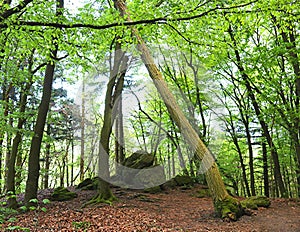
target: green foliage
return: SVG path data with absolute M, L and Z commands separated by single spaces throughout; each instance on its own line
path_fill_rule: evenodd
M 13 231 L 21 231 L 30 232 L 30 229 L 25 227 L 17 226 L 11 226 L 6 228 L 9 232 L 10 230 Z
M 6 207 L 1 201 L 0 210 L 0 224 L 1 224 L 7 221 L 14 221 L 17 219 L 14 217 L 12 217 L 18 213 L 18 211 L 17 210 Z
M 89 228 L 91 224 L 92 223 L 85 221 L 81 221 L 83 222 L 72 222 L 72 226 L 77 230 L 75 231 L 80 230 L 87 231 Z

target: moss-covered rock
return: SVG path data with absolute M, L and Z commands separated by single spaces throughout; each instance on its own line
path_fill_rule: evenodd
M 77 194 L 74 192 L 69 191 L 67 188 L 63 187 L 57 187 L 52 194 L 50 199 L 53 201 L 64 201 L 71 200 L 77 197 Z
M 194 181 L 193 180 L 190 176 L 186 175 L 178 175 L 174 177 L 174 179 L 177 184 L 177 186 L 187 186 L 194 185 Z
M 144 151 L 137 151 L 127 158 L 125 159 L 124 164 L 127 168 L 128 167 L 135 169 L 141 169 L 149 167 L 153 165 L 154 161 L 154 156 L 151 154 Z
M 80 183 L 78 185 L 76 188 L 79 189 L 85 188 L 85 187 L 90 185 L 93 184 L 93 180 L 90 178 L 88 178 L 84 180 Z
M 214 203 L 215 210 L 217 214 L 217 216 L 222 218 L 223 220 L 228 221 L 235 221 L 244 214 L 244 208 L 243 208 L 238 200 L 230 196 L 227 196 L 225 199 L 216 201 Z
M 271 203 L 269 199 L 267 197 L 263 196 L 253 196 L 241 201 L 241 203 L 242 207 L 246 209 L 258 209 L 258 207 L 263 207 L 267 208 L 269 207 Z

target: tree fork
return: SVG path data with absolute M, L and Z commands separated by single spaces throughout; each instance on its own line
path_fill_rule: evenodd
M 206 172 L 206 179 L 213 198 L 215 209 L 217 214 L 226 220 L 235 220 L 244 214 L 244 211 L 238 200 L 230 196 L 229 195 L 226 189 L 217 166 L 212 155 L 188 121 L 178 105 L 173 95 L 169 89 L 161 73 L 155 64 L 149 50 L 140 35 L 137 29 L 133 27 L 130 27 L 132 33 L 136 38 L 138 42 L 138 49 L 141 53 L 141 58 L 149 73 L 169 112 L 171 117 L 179 128 L 182 134 L 200 160 L 202 160 L 204 167 L 209 168 Z M 130 17 L 127 11 L 127 8 L 123 0 L 114 0 L 115 8 L 119 10 L 121 14 L 127 16 L 127 21 L 131 21 Z

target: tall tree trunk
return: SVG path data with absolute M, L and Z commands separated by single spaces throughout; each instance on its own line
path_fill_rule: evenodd
M 223 105 L 224 104 L 229 114 L 229 121 L 226 120 L 225 123 L 227 128 L 230 133 L 233 142 L 235 146 L 238 153 L 242 170 L 242 174 L 243 180 L 245 184 L 245 190 L 247 194 L 247 196 L 251 196 L 251 194 L 247 177 L 246 171 L 246 167 L 244 161 L 243 155 L 238 141 L 236 129 L 235 124 L 233 118 L 232 112 L 229 107 L 224 101 Z M 241 107 L 245 104 L 241 104 L 240 100 L 241 96 L 240 98 L 234 90 L 234 96 L 230 96 L 236 103 L 238 105 L 239 111 L 241 115 L 242 120 L 245 126 L 248 126 L 247 120 L 245 120 L 243 109 Z M 224 94 L 224 98 L 226 98 L 225 94 L 230 95 L 227 90 L 222 87 Z M 232 82 L 234 85 L 234 81 L 232 78 Z M 237 86 L 235 86 L 236 90 Z
M 251 136 L 249 128 L 249 124 L 247 121 L 245 124 L 244 122 L 246 132 L 247 144 L 248 144 L 249 160 L 250 179 L 250 181 L 251 195 L 254 196 L 256 195 L 255 189 L 255 185 L 254 168 L 254 163 L 253 150 L 252 145 Z
M 72 131 L 71 140 L 71 178 L 70 176 L 71 182 L 71 187 L 74 183 L 74 135 Z
M 123 110 L 122 95 L 121 93 L 119 97 L 117 100 L 115 108 L 116 108 L 115 117 L 116 117 L 115 122 L 116 120 L 115 131 L 115 138 L 116 136 L 115 143 L 115 148 L 116 162 L 122 164 L 125 158 L 124 150 L 125 150 L 124 138 L 123 117 Z M 120 89 L 116 91 L 123 91 L 124 81 L 124 77 L 119 77 L 122 78 L 119 82 L 118 80 L 118 84 Z
M 28 173 L 26 185 L 25 198 L 25 203 L 28 204 L 31 199 L 35 199 L 37 196 L 38 183 L 40 166 L 39 160 L 40 158 L 40 152 L 41 144 L 43 136 L 44 128 L 51 98 L 52 86 L 55 65 L 50 63 L 49 63 L 46 68 L 44 81 L 43 88 L 43 93 L 41 101 L 39 108 L 34 130 L 34 135 L 31 142 L 28 165 Z M 52 52 L 53 57 L 56 57 L 57 49 Z
M 34 129 L 34 134 L 32 139 L 31 144 L 28 163 L 28 174 L 26 183 L 25 198 L 25 204 L 30 206 L 30 200 L 38 198 L 37 197 L 38 183 L 40 167 L 39 158 L 40 160 L 40 152 L 43 135 L 45 125 L 50 103 L 51 97 L 53 80 L 54 76 L 55 65 L 53 61 L 49 61 L 46 67 L 44 80 L 43 85 L 43 90 L 41 102 L 39 108 L 37 117 Z M 57 11 L 56 15 L 58 16 L 62 14 L 62 11 L 59 10 L 64 8 L 64 0 L 57 0 Z M 53 43 L 55 47 L 51 52 L 51 57 L 56 58 L 58 50 L 58 44 L 55 42 L 57 38 L 53 38 Z
M 246 167 L 244 163 L 244 160 L 242 152 L 240 146 L 238 142 L 237 136 L 235 130 L 235 128 L 232 121 L 231 122 L 231 130 L 233 131 L 231 135 L 232 138 L 238 153 L 240 161 L 240 163 L 242 170 L 242 175 L 245 186 L 245 191 L 246 189 L 247 196 L 251 196 L 249 185 L 246 172 Z
M 9 113 L 8 104 L 9 106 L 9 94 L 8 94 L 5 81 L 4 82 L 2 86 L 2 99 L 4 106 L 3 120 L 3 124 L 6 124 L 7 120 L 7 117 Z M 0 169 L 0 174 L 1 180 L 4 179 L 3 176 L 5 177 L 5 162 L 2 162 L 4 158 L 5 155 L 3 147 L 5 136 L 5 132 L 1 130 L 0 133 L 0 160 L 1 164 Z M 3 189 L 5 189 L 5 185 L 4 183 Z
M 47 141 L 45 149 L 45 170 L 44 183 L 44 187 L 46 190 L 49 186 L 49 179 L 50 159 L 50 155 L 51 143 L 48 141 Z M 48 123 L 47 126 L 46 132 L 47 136 L 50 136 L 51 130 L 51 124 Z
M 81 139 L 80 137 L 81 147 L 80 164 L 80 181 L 83 181 L 84 177 L 84 166 L 85 148 L 85 81 L 83 77 L 82 86 L 82 99 L 81 106 L 81 122 L 80 126 L 81 130 Z
M 6 134 L 6 147 L 5 170 L 5 174 L 7 180 L 8 172 L 8 168 L 10 164 L 12 148 L 12 133 L 8 131 Z M 13 128 L 13 119 L 10 114 L 13 113 L 9 111 L 8 118 L 8 124 L 10 128 Z M 7 186 L 6 187 L 7 189 Z
M 13 140 L 13 144 L 12 146 L 10 158 L 8 163 L 7 176 L 7 182 L 6 184 L 7 190 L 10 194 L 15 195 L 15 176 L 16 172 L 15 165 L 19 150 L 19 146 L 22 138 L 22 133 L 21 131 L 26 120 L 23 114 L 24 114 L 27 100 L 27 95 L 28 94 L 25 93 L 21 94 L 20 107 L 20 111 L 19 109 L 20 114 L 20 118 L 18 120 L 17 131 L 15 136 Z M 16 198 L 13 197 L 8 199 L 8 203 L 9 207 L 14 208 L 16 208 L 17 204 Z M 27 89 L 26 92 L 28 91 Z
M 264 187 L 264 194 L 267 198 L 268 197 L 270 196 L 269 189 L 269 182 L 268 169 L 268 165 L 267 150 L 266 143 L 264 142 L 262 142 L 262 148 L 263 164 L 263 171 Z
M 183 136 L 197 156 L 202 161 L 203 165 L 207 170 L 205 174 L 208 185 L 212 195 L 216 211 L 222 218 L 234 220 L 243 214 L 243 210 L 239 202 L 235 199 L 229 196 L 228 192 L 227 192 L 216 163 L 215 162 L 213 156 L 201 140 L 179 107 L 173 95 L 169 89 L 160 71 L 155 64 L 149 50 L 135 27 L 131 27 L 132 34 L 136 37 L 138 44 L 138 49 L 141 53 L 141 58 L 149 73 L 150 77 L 151 77 L 167 108 L 170 115 L 179 128 Z M 126 4 L 121 0 L 114 0 L 115 6 L 127 19 L 127 21 L 131 21 L 129 14 L 128 15 Z M 230 202 L 231 207 L 227 207 L 229 202 Z

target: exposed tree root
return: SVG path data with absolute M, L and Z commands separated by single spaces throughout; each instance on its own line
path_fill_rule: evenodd
M 255 210 L 259 208 L 257 207 L 263 207 L 267 208 L 269 207 L 271 203 L 269 199 L 267 197 L 263 196 L 253 196 L 251 197 L 244 199 L 246 200 L 241 201 L 241 205 L 246 209 L 253 209 Z

